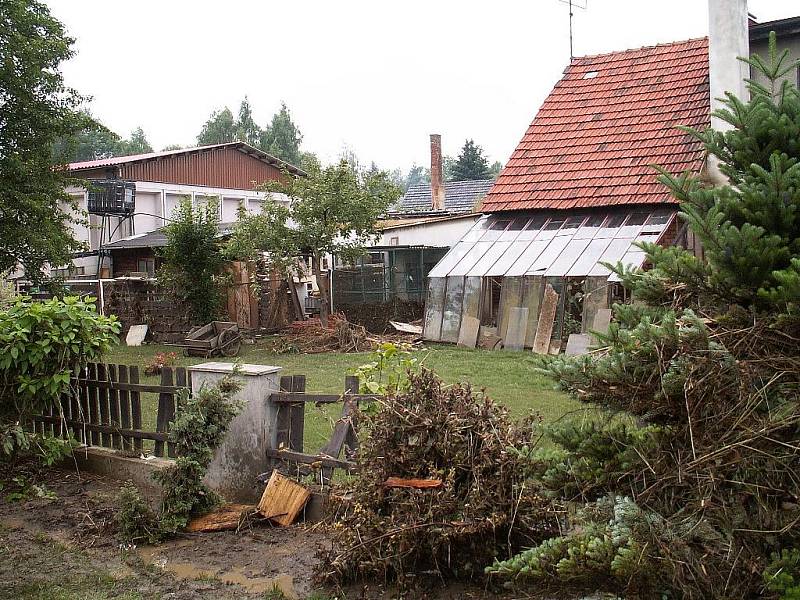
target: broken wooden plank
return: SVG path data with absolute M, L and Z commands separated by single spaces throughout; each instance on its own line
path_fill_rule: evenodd
M 311 492 L 303 486 L 282 475 L 274 469 L 258 505 L 258 512 L 265 517 L 282 526 L 289 526 L 293 523 L 308 501 L 311 496 Z
M 241 504 L 226 504 L 208 514 L 192 519 L 186 527 L 186 532 L 207 532 L 233 530 L 237 529 L 244 518 L 250 513 L 256 511 L 256 507 L 251 505 Z
M 413 334 L 418 335 L 422 335 L 422 331 L 423 329 L 421 325 L 417 325 L 389 320 L 390 325 L 398 332 Z
M 545 290 L 536 333 L 533 345 L 533 352 L 540 354 L 548 354 L 554 325 L 555 318 L 558 306 L 559 294 L 548 284 Z
M 284 449 L 277 450 L 267 450 L 267 457 L 311 466 L 313 468 L 318 468 L 327 467 L 344 469 L 349 472 L 354 470 L 357 466 L 355 462 L 333 458 L 329 456 L 306 454 Z M 265 476 L 259 476 L 260 480 L 265 481 L 269 478 Z
M 416 489 L 437 488 L 441 487 L 443 483 L 441 479 L 434 479 L 430 478 L 426 479 L 414 479 L 394 477 L 388 477 L 383 485 L 390 488 L 411 488 Z

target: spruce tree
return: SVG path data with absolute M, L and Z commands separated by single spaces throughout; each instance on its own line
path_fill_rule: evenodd
M 551 436 L 556 448 L 524 448 L 535 484 L 563 510 L 577 502 L 581 510 L 571 511 L 564 534 L 489 569 L 492 575 L 518 584 L 527 581 L 602 587 L 629 597 L 736 598 L 754 597 L 774 588 L 773 576 L 800 545 L 800 317 L 800 165 L 800 93 L 784 77 L 796 68 L 785 53 L 778 55 L 773 33 L 768 57 L 748 60 L 754 71 L 764 74 L 769 84 L 748 81 L 749 101 L 728 95 L 718 115 L 734 126 L 729 132 L 692 131 L 719 160 L 729 183 L 715 186 L 692 174 L 660 177 L 680 202 L 682 217 L 701 241 L 705 252 L 702 259 L 686 249 L 643 243 L 649 266 L 646 270 L 613 267 L 637 302 L 614 306 L 614 322 L 593 355 L 557 358 L 545 363 L 545 369 L 568 392 L 616 416 L 601 425 L 556 427 Z
M 484 180 L 493 178 L 489 163 L 487 159 L 483 154 L 482 148 L 474 143 L 473 139 L 468 139 L 462 148 L 461 152 L 456 160 L 453 164 L 448 179 L 452 181 L 477 180 Z

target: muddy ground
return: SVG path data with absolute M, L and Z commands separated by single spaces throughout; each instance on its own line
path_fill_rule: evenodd
M 260 526 L 237 532 L 190 534 L 157 546 L 129 548 L 120 545 L 114 531 L 115 499 L 120 487 L 120 482 L 95 475 L 64 470 L 51 470 L 40 476 L 41 483 L 56 496 L 9 502 L 4 491 L 0 500 L 0 598 L 70 599 L 81 598 L 96 600 L 108 598 L 141 599 L 253 598 L 313 600 L 396 598 L 396 593 L 378 586 L 356 587 L 343 590 L 320 588 L 313 579 L 318 553 L 331 543 L 321 527 L 296 525 L 289 528 Z M 458 587 L 439 587 L 415 594 L 420 599 L 499 598 L 483 590 Z M 515 595 L 503 599 L 526 597 Z

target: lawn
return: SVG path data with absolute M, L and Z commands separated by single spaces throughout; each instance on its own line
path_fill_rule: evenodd
M 535 371 L 534 356 L 529 352 L 515 352 L 475 350 L 446 345 L 432 345 L 419 352 L 421 363 L 437 372 L 446 383 L 468 382 L 477 388 L 484 388 L 491 397 L 505 404 L 515 417 L 521 417 L 532 411 L 538 412 L 545 422 L 552 422 L 569 412 L 585 410 L 585 406 L 555 389 L 553 381 Z M 267 364 L 282 367 L 284 375 L 303 374 L 307 377 L 306 390 L 310 392 L 337 393 L 344 390 L 344 378 L 349 370 L 370 361 L 372 357 L 371 353 L 276 354 L 267 349 L 263 342 L 254 345 L 243 345 L 238 360 L 244 363 Z M 177 364 L 186 366 L 206 361 L 201 358 L 181 356 L 180 348 L 152 344 L 139 347 L 119 346 L 105 356 L 106 362 L 121 364 L 138 364 L 141 372 L 156 353 L 174 351 L 178 353 Z M 332 425 L 340 408 L 333 406 L 319 408 L 307 406 L 305 441 L 306 451 L 321 448 L 330 436 Z M 144 394 L 142 399 L 144 427 L 155 427 L 156 396 Z M 158 377 L 143 378 L 142 382 L 157 383 Z

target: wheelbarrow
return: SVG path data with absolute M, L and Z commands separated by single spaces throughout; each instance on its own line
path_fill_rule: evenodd
M 241 348 L 242 338 L 237 322 L 214 321 L 206 325 L 191 330 L 183 342 L 175 345 L 184 348 L 184 354 L 188 356 L 201 356 L 209 358 L 215 355 L 222 355 L 228 357 L 236 356 Z

